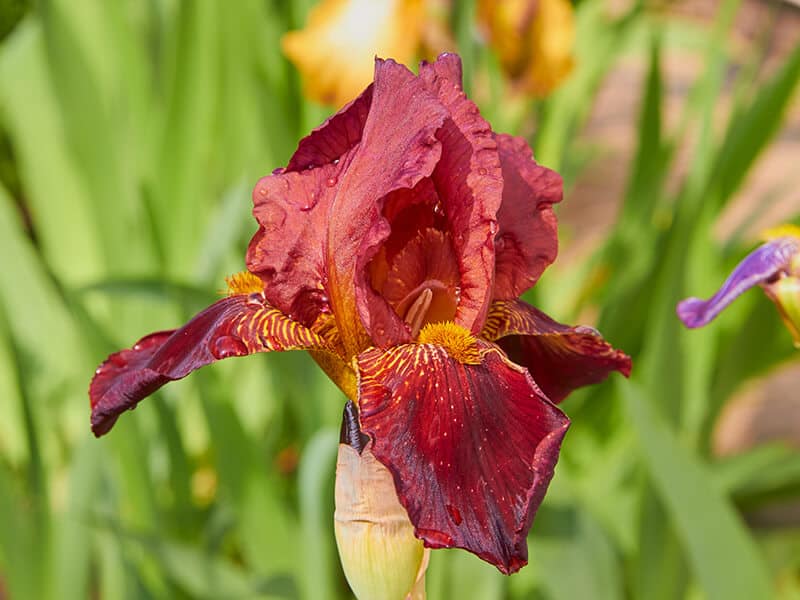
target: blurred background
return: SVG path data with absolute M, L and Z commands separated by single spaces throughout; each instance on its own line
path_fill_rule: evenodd
M 634 359 L 634 375 L 576 393 L 562 405 L 573 420 L 554 480 L 529 537 L 530 565 L 510 579 L 464 551 L 433 551 L 427 590 L 430 599 L 800 599 L 800 358 L 773 305 L 758 290 L 747 293 L 706 330 L 684 331 L 674 314 L 675 303 L 687 295 L 709 296 L 770 225 L 800 221 L 800 106 L 791 100 L 800 78 L 800 8 L 794 1 L 739 0 L 511 0 L 507 2 L 420 0 L 179 1 L 0 0 L 0 599 L 122 599 L 351 598 L 337 560 L 332 529 L 334 465 L 343 397 L 305 353 L 262 355 L 216 364 L 164 389 L 120 421 L 111 435 L 96 441 L 89 431 L 88 381 L 104 356 L 154 330 L 173 328 L 219 297 L 225 275 L 242 270 L 246 243 L 255 230 L 249 193 L 257 178 L 286 163 L 298 140 L 370 81 L 374 53 L 413 65 L 449 49 L 463 57 L 466 89 L 495 129 L 528 137 L 539 162 L 564 174 L 566 200 L 559 206 L 561 255 L 528 298 L 560 321 L 593 325 Z

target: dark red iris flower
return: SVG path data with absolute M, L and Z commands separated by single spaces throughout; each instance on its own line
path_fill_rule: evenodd
M 230 280 L 230 293 L 177 330 L 150 334 L 129 349 L 111 355 L 98 369 L 90 388 L 93 432 L 106 434 L 120 414 L 163 385 L 218 359 L 264 351 L 306 349 L 357 406 L 360 429 L 369 437 L 373 454 L 392 472 L 397 492 L 420 539 L 430 548 L 461 547 L 510 574 L 527 562 L 526 534 L 551 478 L 569 419 L 555 406 L 575 388 L 603 380 L 613 370 L 629 375 L 630 357 L 612 348 L 594 329 L 561 325 L 519 299 L 557 256 L 557 223 L 551 206 L 562 199 L 561 176 L 537 164 L 524 140 L 494 132 L 461 90 L 461 59 L 448 53 L 432 64 L 423 63 L 418 76 L 391 60 L 376 60 L 374 84 L 302 141 L 287 166 L 260 180 L 253 191 L 254 215 L 260 225 L 247 250 L 247 272 Z

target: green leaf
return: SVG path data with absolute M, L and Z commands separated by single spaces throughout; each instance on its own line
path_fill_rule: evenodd
M 300 518 L 303 537 L 303 556 L 309 568 L 303 569 L 304 577 L 301 579 L 304 597 L 325 600 L 334 598 L 333 593 L 336 579 L 341 577 L 336 551 L 333 542 L 333 486 L 338 444 L 338 432 L 332 429 L 321 429 L 311 438 L 303 451 L 298 474 L 298 487 L 300 506 Z
M 650 478 L 684 546 L 693 572 L 709 600 L 751 600 L 755 598 L 771 598 L 773 594 L 770 579 L 755 545 L 728 500 L 714 484 L 709 469 L 681 445 L 659 415 L 655 412 L 643 390 L 634 382 L 618 383 L 617 389 L 625 400 L 631 421 L 638 435 L 643 458 Z
M 800 79 L 800 44 L 788 57 L 780 69 L 769 81 L 762 85 L 754 100 L 748 108 L 734 111 L 726 135 L 716 156 L 711 186 L 719 202 L 723 204 L 736 192 L 763 149 L 778 130 Z

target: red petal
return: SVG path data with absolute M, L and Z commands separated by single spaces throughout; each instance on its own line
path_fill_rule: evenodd
M 254 214 L 260 226 L 249 245 L 246 262 L 249 270 L 259 275 L 265 284 L 265 295 L 274 306 L 309 327 L 319 314 L 329 310 L 327 294 L 324 290 L 324 246 L 329 210 L 336 192 L 338 180 L 350 157 L 359 143 L 372 99 L 371 85 L 365 92 L 301 141 L 287 168 L 260 179 L 253 192 Z
M 552 476 L 560 445 L 569 423 L 565 415 L 547 400 L 525 370 L 510 363 L 494 345 L 475 340 L 481 353 L 480 364 L 463 364 L 450 357 L 444 348 L 431 344 L 406 344 L 385 352 L 372 348 L 358 356 L 361 428 L 373 439 L 372 453 L 392 472 L 399 498 L 407 510 L 417 535 L 430 548 L 459 547 L 469 550 L 507 574 L 516 571 L 527 563 L 526 535 Z
M 327 257 L 330 299 L 340 332 L 348 352 L 356 352 L 367 345 L 361 324 L 377 344 L 389 344 L 398 339 L 408 338 L 407 328 L 387 303 L 373 291 L 369 281 L 367 266 L 389 234 L 389 224 L 381 214 L 383 199 L 392 191 L 403 188 L 411 189 L 421 180 L 431 174 L 440 155 L 440 146 L 434 135 L 447 115 L 445 109 L 409 70 L 391 60 L 377 60 L 376 65 L 373 99 L 360 145 L 340 178 L 335 200 L 329 214 Z
M 596 330 L 588 327 L 571 327 L 558 323 L 539 310 L 521 301 L 496 301 L 492 306 L 482 336 L 497 343 L 508 355 L 512 361 L 527 368 L 536 382 L 551 401 L 558 403 L 574 390 L 580 387 L 601 382 L 614 370 L 628 377 L 631 370 L 631 358 L 608 344 Z
M 503 184 L 503 200 L 497 216 L 499 225 L 496 238 L 495 275 L 494 298 L 500 300 L 517 298 L 526 290 L 533 286 L 547 266 L 555 260 L 558 246 L 557 233 L 557 221 L 551 206 L 562 199 L 562 178 L 555 172 L 539 165 L 533 159 L 531 149 L 524 139 L 502 134 L 496 136 L 502 166 Z
M 297 149 L 286 167 L 286 171 L 300 171 L 318 166 L 338 160 L 360 142 L 372 100 L 373 86 L 369 85 L 357 98 L 343 107 L 336 113 L 299 142 Z
M 461 60 L 456 54 L 443 54 L 434 64 L 422 64 L 419 76 L 449 110 L 449 117 L 436 134 L 442 145 L 442 155 L 433 174 L 433 180 L 438 192 L 461 270 L 460 300 L 455 321 L 475 333 L 481 330 L 491 298 L 491 291 L 495 268 L 494 241 L 497 225 L 496 219 L 503 195 L 504 183 L 497 147 L 491 127 L 481 116 L 475 104 L 466 98 L 461 86 Z
M 433 291 L 433 300 L 426 312 L 426 319 L 421 323 L 432 322 L 452 321 L 456 312 L 458 290 L 460 283 L 460 273 L 447 235 L 433 228 L 424 229 L 413 239 L 394 258 L 392 267 L 387 274 L 387 278 L 382 290 L 383 297 L 390 303 L 398 314 L 404 316 L 408 323 L 408 310 L 423 287 Z
M 136 406 L 138 402 L 170 381 L 182 378 L 197 369 L 217 360 L 259 352 L 296 349 L 325 348 L 325 342 L 315 333 L 288 318 L 267 303 L 262 294 L 228 296 L 207 308 L 178 330 L 155 333 L 144 337 L 131 348 L 112 354 L 98 368 L 89 389 L 92 412 L 92 430 L 98 437 L 110 430 L 121 413 Z

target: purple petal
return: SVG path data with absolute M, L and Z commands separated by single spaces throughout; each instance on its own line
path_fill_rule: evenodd
M 764 244 L 753 251 L 740 262 L 718 291 L 709 299 L 705 301 L 694 297 L 683 300 L 677 306 L 677 315 L 687 328 L 696 328 L 705 326 L 741 294 L 747 290 L 770 279 L 781 271 L 788 269 L 792 257 L 800 251 L 800 240 L 793 237 L 781 237 Z

